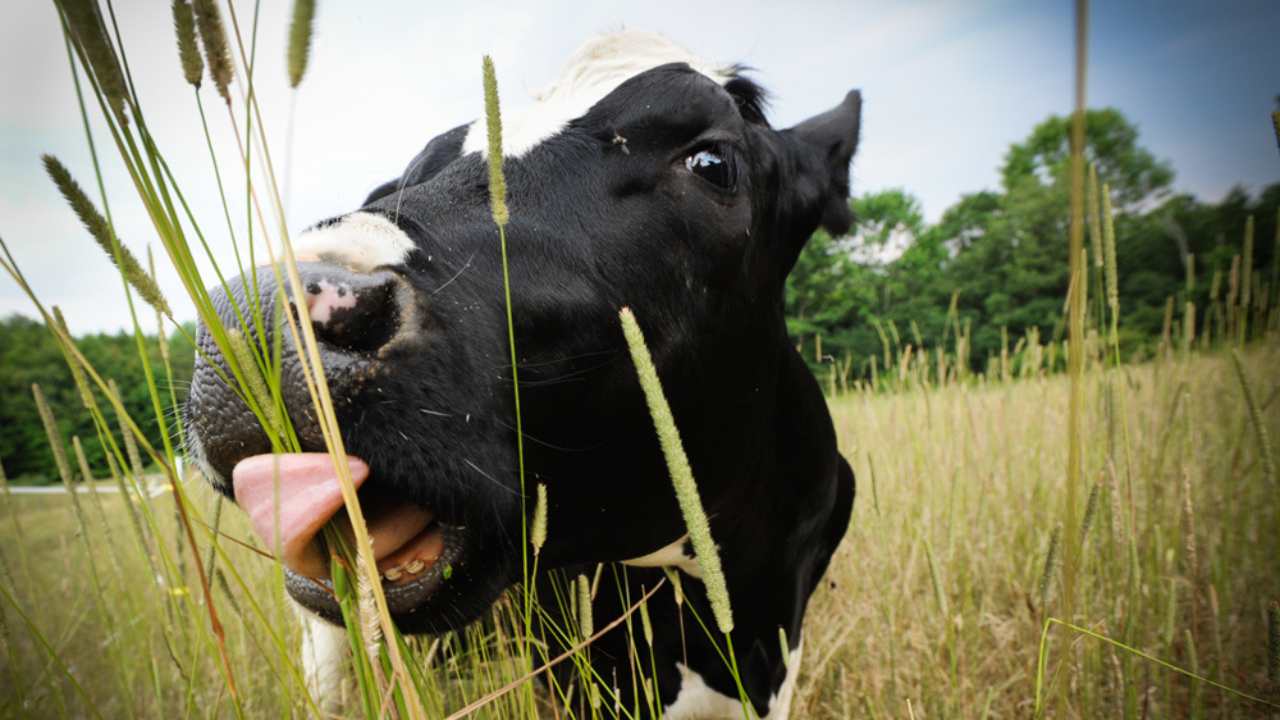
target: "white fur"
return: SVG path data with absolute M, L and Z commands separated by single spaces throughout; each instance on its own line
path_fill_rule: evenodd
M 402 264 L 416 245 L 408 235 L 383 215 L 357 211 L 342 217 L 332 224 L 303 232 L 293 242 L 294 251 L 299 260 L 316 259 L 339 264 L 357 272 L 368 272 L 380 266 Z
M 676 663 L 681 676 L 681 688 L 674 702 L 665 708 L 664 717 L 670 720 L 730 720 L 746 716 L 738 698 L 725 695 L 711 688 L 706 684 L 701 675 L 681 663 Z M 802 640 L 790 653 L 788 660 L 787 673 L 778 692 L 771 696 L 767 714 L 759 720 L 788 720 L 801 660 L 803 644 Z
M 701 569 L 695 558 L 685 554 L 685 546 L 688 536 L 687 534 L 671 543 L 653 552 L 640 557 L 623 561 L 624 565 L 639 567 L 675 567 L 692 577 L 702 580 Z
M 352 680 L 348 671 L 349 641 L 344 628 L 327 622 L 292 602 L 302 627 L 301 659 L 303 675 L 307 689 L 322 711 L 331 714 L 341 712 Z
M 722 85 L 730 79 L 730 74 L 655 33 L 625 31 L 597 36 L 586 43 L 569 59 L 558 81 L 533 94 L 534 102 L 528 107 L 503 115 L 503 152 L 505 157 L 519 157 L 543 141 L 561 132 L 570 121 L 586 114 L 589 109 L 628 79 L 648 70 L 668 63 L 683 62 Z M 484 119 L 472 122 L 463 146 L 463 153 L 479 152 L 483 154 L 487 151 L 487 132 Z

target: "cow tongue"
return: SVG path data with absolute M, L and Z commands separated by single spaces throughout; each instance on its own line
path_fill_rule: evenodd
M 278 545 L 283 563 L 293 571 L 312 577 L 327 576 L 327 563 L 313 541 L 320 530 L 343 506 L 341 490 L 330 456 L 323 453 L 292 453 L 288 454 L 253 456 L 240 461 L 233 470 L 233 487 L 237 503 L 245 510 L 255 531 L 270 550 L 277 548 L 276 525 L 278 515 L 279 530 Z M 361 459 L 348 457 L 351 478 L 357 487 L 367 479 L 370 469 Z M 277 480 L 281 502 L 277 513 L 275 503 Z
M 362 510 L 366 518 L 368 531 L 372 542 L 375 559 L 380 570 L 384 570 L 397 564 L 389 561 L 392 555 L 396 555 L 422 533 L 426 530 L 434 518 L 430 512 L 414 505 L 396 502 L 385 495 L 378 495 L 362 503 Z
M 322 453 L 295 453 L 254 456 L 241 461 L 233 470 L 233 486 L 237 502 L 248 514 L 255 531 L 270 550 L 276 548 L 274 499 L 277 477 L 281 502 L 279 517 L 281 561 L 293 571 L 311 577 L 326 577 L 329 563 L 314 540 L 321 528 L 344 508 L 340 487 L 330 457 Z M 420 537 L 433 521 L 433 514 L 414 505 L 396 503 L 383 495 L 365 499 L 362 506 L 378 567 L 383 570 L 401 564 L 405 554 L 431 555 L 413 550 L 426 538 Z M 362 460 L 348 456 L 352 481 L 358 488 L 368 476 L 369 468 Z M 349 525 L 342 523 L 343 528 L 350 538 Z

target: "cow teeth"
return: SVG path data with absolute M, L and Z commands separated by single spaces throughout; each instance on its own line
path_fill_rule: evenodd
M 426 564 L 422 559 L 416 559 L 405 565 L 404 570 L 410 574 L 416 574 L 423 570 Z
M 384 577 L 388 580 L 393 582 L 399 579 L 402 575 L 402 568 L 397 567 L 386 570 L 384 573 Z

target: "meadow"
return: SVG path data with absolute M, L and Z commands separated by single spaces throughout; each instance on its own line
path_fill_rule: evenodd
M 859 478 L 852 526 L 807 614 L 805 653 L 793 718 L 1034 717 L 1038 685 L 1047 717 L 1260 717 L 1276 711 L 1280 688 L 1276 683 L 1275 602 L 1280 596 L 1280 507 L 1242 387 L 1228 351 L 1167 355 L 1157 362 L 1111 369 L 1097 361 L 1087 370 L 1086 463 L 1089 493 L 1080 531 L 1080 576 L 1069 616 L 1061 576 L 1069 379 L 1031 371 L 1003 382 L 998 374 L 940 383 L 923 365 L 905 367 L 895 389 L 851 388 L 830 400 L 842 448 Z M 231 712 L 217 657 L 200 639 L 200 612 L 188 618 L 182 602 L 195 577 L 166 593 L 157 588 L 120 493 L 67 496 L 6 496 L 0 534 L 6 590 L 3 716 L 218 717 Z M 214 569 L 216 596 L 245 716 L 309 716 L 301 685 L 289 676 L 298 632 L 271 560 L 225 540 L 226 556 Z M 1275 367 L 1280 367 L 1280 346 L 1274 334 L 1243 354 L 1245 371 L 1270 438 L 1280 433 Z M 1054 616 L 1257 698 L 1249 700 L 1062 625 L 1044 626 Z M 175 542 L 171 493 L 148 500 L 156 532 L 143 532 L 149 544 Z M 215 498 L 197 475 L 184 484 L 203 517 L 215 515 Z M 225 512 L 221 527 L 230 539 L 253 542 L 240 512 Z M 410 640 L 426 671 L 442 664 L 431 640 Z M 650 602 L 675 602 L 669 587 Z M 1044 631 L 1045 671 L 1037 675 Z
M 1280 518 L 1274 438 L 1280 434 L 1280 313 L 1274 312 L 1279 265 L 1254 273 L 1253 219 L 1226 283 L 1218 269 L 1202 314 L 1196 314 L 1192 259 L 1181 306 L 1169 295 L 1157 348 L 1145 362 L 1121 362 L 1119 287 L 1110 191 L 1094 177 L 1085 203 L 1083 37 L 1078 37 L 1077 95 L 1070 154 L 1070 287 L 1051 340 L 1030 329 L 1010 349 L 1007 327 L 971 327 L 951 302 L 939 342 L 903 344 L 895 326 L 866 374 L 850 375 L 853 359 L 818 364 L 844 453 L 859 478 L 852 524 L 806 617 L 804 658 L 791 718 L 1257 717 L 1280 712 Z M 60 314 L 32 293 L 7 246 L 0 265 L 29 296 L 69 365 L 75 392 L 89 418 L 90 437 L 64 437 L 39 388 L 33 394 L 63 486 L 94 477 L 93 492 L 35 496 L 4 493 L 0 524 L 0 717 L 312 717 L 325 715 L 298 667 L 299 632 L 278 565 L 256 541 L 244 518 L 179 461 L 182 427 L 169 427 L 181 384 L 165 347 L 151 360 L 137 311 L 151 305 L 159 325 L 182 332 L 153 280 L 116 237 L 93 150 L 103 216 L 56 158 L 46 157 L 48 173 L 121 272 L 152 417 L 131 417 L 118 390 L 87 361 Z M 683 602 L 677 585 L 661 585 L 644 600 L 624 587 L 628 616 L 593 619 L 581 597 L 615 590 L 608 567 L 568 580 L 563 608 L 538 608 L 525 588 L 512 589 L 480 623 L 439 637 L 400 638 L 389 618 L 379 580 L 361 589 L 361 574 L 377 576 L 350 475 L 342 478 L 358 553 L 335 552 L 333 571 L 353 649 L 353 681 L 341 715 L 370 717 L 647 717 L 661 714 L 642 662 L 632 665 L 637 705 L 622 708 L 588 662 L 590 639 L 611 623 L 626 623 L 637 660 L 642 654 L 649 603 Z M 299 449 L 280 392 L 280 337 L 255 337 L 250 318 L 226 329 L 213 311 L 196 258 L 209 247 L 142 116 L 119 34 L 95 3 L 58 0 L 86 130 L 92 100 L 154 224 L 158 240 L 229 365 L 226 380 L 253 411 L 279 453 Z M 216 2 L 173 3 L 182 71 L 197 91 L 203 75 L 200 47 L 240 144 L 246 211 L 258 235 L 241 238 L 251 262 L 256 243 L 301 293 L 275 172 L 252 87 L 252 64 L 235 7 L 225 25 Z M 345 455 L 312 328 L 286 313 L 331 456 Z M 305 71 L 314 3 L 297 2 L 289 46 L 290 84 L 296 87 Z M 563 657 L 577 672 L 567 685 L 530 682 L 551 660 L 547 633 L 575 650 Z M 492 62 L 484 61 L 489 158 L 502 158 L 501 127 Z M 506 200 L 501 161 L 489 163 L 495 243 L 505 248 Z M 974 336 L 1003 338 L 982 368 L 971 367 Z M 506 305 L 519 429 L 519 386 L 509 286 Z M 532 507 L 532 574 L 537 575 L 538 510 Z M 147 422 L 161 427 L 161 445 L 148 441 Z M 1094 270 L 1083 243 L 1087 219 Z

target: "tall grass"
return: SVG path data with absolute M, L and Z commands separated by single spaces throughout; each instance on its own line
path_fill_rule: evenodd
M 1280 519 L 1272 445 L 1280 418 L 1273 368 L 1280 362 L 1279 314 L 1253 282 L 1250 230 L 1224 299 L 1197 329 L 1194 311 L 1168 326 L 1164 352 L 1146 365 L 1121 365 L 1117 337 L 1120 311 L 1109 187 L 1092 172 L 1086 195 L 1079 122 L 1072 141 L 1071 287 L 1064 309 L 1065 342 L 1030 331 L 975 373 L 968 357 L 972 327 L 960 320 L 954 295 L 943 337 L 930 347 L 914 325 L 908 343 L 895 325 L 877 326 L 884 353 L 867 359 L 870 381 L 850 378 L 855 358 L 834 361 L 827 384 L 842 450 L 865 488 L 850 530 L 809 609 L 806 656 L 791 717 L 1009 717 L 1049 712 L 1056 717 L 1257 716 L 1280 703 L 1279 573 Z M 50 175 L 116 267 L 147 377 L 154 418 L 129 418 L 111 381 L 86 362 L 58 312 L 35 297 L 6 245 L 0 265 L 29 296 L 61 347 L 97 437 L 72 439 L 75 467 L 47 409 L 41 412 L 65 487 L 109 477 L 113 493 L 91 494 L 91 514 L 76 493 L 55 497 L 12 497 L 0 471 L 8 522 L 0 525 L 0 629 L 8 690 L 0 696 L 0 716 L 318 716 L 326 713 L 303 677 L 280 566 L 198 477 L 179 473 L 180 432 L 167 423 L 177 404 L 170 366 L 151 367 L 134 297 L 154 307 L 164 330 L 180 332 L 155 284 L 115 233 L 111 209 L 121 189 L 108 194 L 89 117 L 95 110 L 169 261 L 229 365 L 225 379 L 268 430 L 277 453 L 298 449 L 280 391 L 281 335 L 264 335 L 262 307 L 247 307 L 225 328 L 206 292 L 234 273 L 202 277 L 195 258 L 214 256 L 147 125 L 111 3 L 57 0 L 96 180 L 96 203 L 56 158 L 46 160 Z M 648 603 L 683 603 L 678 574 L 653 589 L 628 588 L 613 566 L 577 578 L 549 575 L 557 600 L 543 605 L 532 595 L 541 545 L 557 526 L 541 484 L 531 496 L 532 518 L 522 529 L 522 582 L 473 626 L 432 638 L 399 636 L 386 609 L 311 326 L 283 313 L 293 340 L 343 489 L 356 546 L 334 554 L 333 578 L 347 625 L 353 686 L 343 712 L 368 717 L 648 717 L 659 713 L 655 668 L 638 660 L 652 640 Z M 238 275 L 266 258 L 303 302 L 281 194 L 255 90 L 256 12 L 246 32 L 232 3 L 174 0 L 178 71 L 191 85 L 213 159 L 200 79 L 206 69 L 237 138 L 238 178 L 213 165 Z M 619 626 L 630 632 L 639 611 L 639 638 L 630 634 L 636 703 L 621 707 L 613 679 L 598 678 L 590 663 L 591 642 Z M 507 263 L 499 113 L 492 64 L 485 59 L 485 80 L 495 238 Z M 673 450 L 667 454 L 704 575 L 714 584 L 715 553 L 691 478 Z M 680 447 L 675 418 L 663 417 L 660 385 L 634 318 L 625 321 L 664 450 Z M 305 75 L 315 3 L 298 2 L 289 35 L 289 85 L 296 88 Z M 618 618 L 592 617 L 590 598 L 617 591 L 628 610 Z M 713 611 L 736 676 L 728 592 Z M 503 274 L 513 378 L 518 381 L 510 281 Z M 1085 223 L 1093 245 L 1096 303 L 1089 307 Z M 82 450 L 86 441 L 104 448 L 106 467 L 90 467 Z M 234 236 L 232 211 L 250 218 L 246 237 Z M 150 421 L 164 429 L 159 448 L 140 429 Z M 1083 108 L 1083 55 L 1078 66 L 1077 111 Z M 244 207 L 226 191 L 242 183 Z
M 535 538 L 524 521 L 522 602 L 501 601 L 484 622 L 430 642 L 404 639 L 391 622 L 311 324 L 277 310 L 270 337 L 256 286 L 227 327 L 212 305 L 209 286 L 226 288 L 228 273 L 213 262 L 214 254 L 147 125 L 111 2 L 54 0 L 61 17 L 102 213 L 56 157 L 44 158 L 49 175 L 119 271 L 163 447 L 153 447 L 121 405 L 116 387 L 86 362 L 55 309 L 52 315 L 32 291 L 6 245 L 1 263 L 47 322 L 66 357 L 109 460 L 106 470 L 80 463 L 85 482 L 105 472 L 116 478 L 123 515 L 131 520 L 139 552 L 154 586 L 130 584 L 137 573 L 121 561 L 118 586 L 105 587 L 98 575 L 93 537 L 112 538 L 108 511 L 98 534 L 91 530 L 71 493 L 102 629 L 114 628 L 107 598 L 127 598 L 128 623 L 107 637 L 115 684 L 126 714 L 170 714 L 175 707 L 169 689 L 179 687 L 185 713 L 197 707 L 255 716 L 262 701 L 244 693 L 248 660 L 228 643 L 223 616 L 237 622 L 255 653 L 266 661 L 276 685 L 275 711 L 317 714 L 325 698 L 314 698 L 293 657 L 281 567 L 260 559 L 271 555 L 221 526 L 221 501 L 195 503 L 187 496 L 205 491 L 179 477 L 178 455 L 183 428 L 165 422 L 178 414 L 176 393 L 160 393 L 134 303 L 134 293 L 155 308 L 160 324 L 162 367 L 170 389 L 174 382 L 162 337 L 176 322 L 151 273 L 146 273 L 114 232 L 110 195 L 102 181 L 100 157 L 89 119 L 92 102 L 169 259 L 226 365 L 216 370 L 262 424 L 276 453 L 300 450 L 280 389 L 282 335 L 289 333 L 342 491 L 349 538 L 337 528 L 325 528 L 334 581 L 349 636 L 357 709 L 369 717 L 427 717 L 461 706 L 460 714 L 536 717 L 549 702 L 557 715 L 598 714 L 605 705 L 634 716 L 640 707 L 621 708 L 616 689 L 595 675 L 583 649 L 593 640 L 624 621 L 659 588 L 638 599 L 623 597 L 630 610 L 593 635 L 589 603 L 580 601 L 577 613 L 539 606 L 532 596 L 537 562 L 530 569 L 527 540 L 534 540 L 535 556 L 546 536 L 545 488 L 539 487 Z M 174 0 L 172 4 L 179 70 L 194 89 L 239 275 L 267 259 L 276 277 L 275 307 L 306 304 L 284 216 L 284 206 L 255 91 L 257 8 L 246 34 L 232 1 L 223 8 L 214 0 Z M 232 207 L 215 154 L 200 90 L 205 68 L 227 112 L 242 164 L 247 236 L 237 239 L 231 220 Z M 500 121 L 492 62 L 485 58 L 484 84 L 490 141 L 492 207 L 502 254 L 515 405 L 516 444 L 522 444 L 515 341 L 507 263 Z M 5 595 L 10 605 L 83 703 L 78 710 L 57 678 L 51 686 L 63 715 L 102 710 L 23 608 L 33 598 Z M 296 89 L 306 72 L 315 3 L 297 0 L 287 50 L 289 85 Z M 146 462 L 167 479 L 173 521 L 146 487 Z M 164 599 L 158 635 L 138 625 L 153 602 L 147 590 Z M 45 408 L 46 423 L 66 488 L 73 484 L 68 464 Z M 578 672 L 566 689 L 546 670 L 569 658 Z M 535 696 L 529 680 L 541 674 L 549 680 L 549 696 Z M 119 419 L 119 439 L 103 413 L 101 395 Z M 200 253 L 212 263 L 214 279 L 203 278 L 195 260 Z M 128 662 L 132 656 L 151 659 L 144 678 Z M 216 660 L 218 682 L 199 667 Z M 148 683 L 155 697 L 138 696 L 138 683 Z M 642 668 L 632 683 L 654 684 Z M 157 662 L 156 643 L 162 644 L 169 662 Z M 559 643 L 571 649 L 553 658 L 550 649 Z M 22 528 L 15 523 L 15 542 L 26 543 Z M 24 577 L 33 592 L 41 580 Z M 522 459 L 519 486 L 525 496 Z M 247 561 L 234 548 L 252 552 Z

